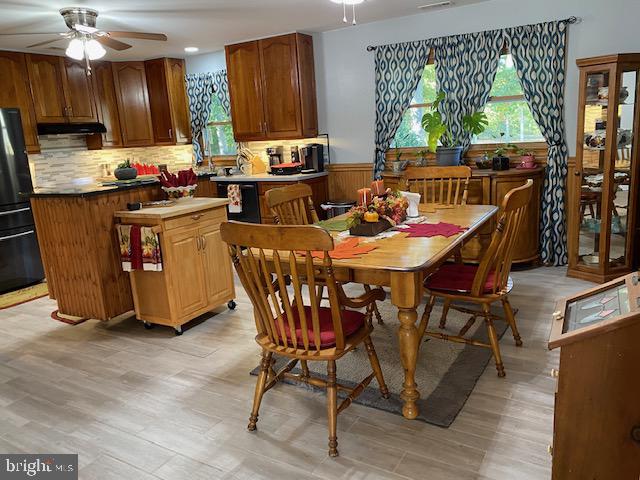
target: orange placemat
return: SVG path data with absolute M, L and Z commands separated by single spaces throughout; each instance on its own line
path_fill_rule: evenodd
M 352 259 L 376 249 L 377 247 L 373 245 L 361 245 L 359 238 L 350 238 L 334 246 L 334 250 L 330 251 L 329 254 L 332 259 Z M 313 251 L 312 254 L 313 258 L 324 259 L 324 251 Z M 304 252 L 300 252 L 299 253 L 304 254 Z

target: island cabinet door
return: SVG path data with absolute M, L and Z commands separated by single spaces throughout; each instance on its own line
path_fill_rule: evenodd
M 216 224 L 200 228 L 200 234 L 202 241 L 202 261 L 204 273 L 204 284 L 206 291 L 207 301 L 209 305 L 218 305 L 233 298 L 234 296 L 234 289 L 232 269 L 230 258 L 226 244 L 222 241 L 220 231 L 220 224 Z
M 164 250 L 163 254 L 170 285 L 170 297 L 177 311 L 175 315 L 179 318 L 201 309 L 207 305 L 207 298 L 202 284 L 203 274 L 202 256 L 200 251 L 201 241 L 197 227 L 189 229 L 179 229 L 174 232 L 170 231 L 165 234 Z

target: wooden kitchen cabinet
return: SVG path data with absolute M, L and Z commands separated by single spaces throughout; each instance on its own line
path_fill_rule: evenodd
M 144 61 L 152 121 L 154 141 L 157 145 L 191 144 L 190 112 L 189 112 L 185 81 L 184 77 L 186 73 L 184 60 L 180 59 L 161 58 L 157 59 Z
M 148 326 L 155 324 L 171 326 L 180 334 L 182 325 L 203 314 L 225 303 L 231 308 L 235 308 L 234 298 L 235 294 L 232 268 L 227 248 L 220 236 L 220 225 L 227 220 L 226 209 L 227 199 L 198 198 L 169 207 L 116 212 L 121 224 L 137 224 L 155 227 L 159 233 L 163 262 L 162 272 L 148 271 L 135 271 L 130 273 L 136 316 Z
M 37 123 L 81 123 L 97 121 L 96 110 L 91 82 L 86 72 L 86 68 L 84 64 L 65 57 L 34 54 L 27 54 L 28 73 L 34 102 Z
M 0 51 L 0 92 L 0 108 L 19 108 L 25 141 L 25 143 L 28 153 L 38 153 L 40 150 L 37 133 L 36 120 L 34 108 L 28 76 L 25 54 L 17 52 Z
M 234 133 L 237 141 L 294 139 L 317 136 L 317 110 L 312 38 L 307 35 L 295 33 L 225 47 Z
M 136 146 L 149 146 L 154 144 L 154 139 L 144 62 L 137 62 L 118 62 L 112 64 L 118 109 L 120 118 L 123 146 L 129 147 Z
M 111 62 L 103 62 L 94 62 L 92 65 L 92 72 L 93 86 L 98 116 L 98 120 L 106 127 L 106 132 L 102 134 L 102 147 L 120 147 L 123 145 L 114 78 L 112 66 Z

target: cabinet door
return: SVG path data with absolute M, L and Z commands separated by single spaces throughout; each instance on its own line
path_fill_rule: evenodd
M 265 119 L 263 107 L 262 74 L 259 45 L 257 41 L 234 45 L 226 46 L 227 69 L 234 136 L 237 141 L 261 140 L 265 138 Z
M 112 66 L 111 62 L 95 62 L 92 66 L 92 70 L 93 84 L 98 117 L 99 121 L 105 125 L 107 131 L 102 136 L 102 145 L 105 147 L 118 147 L 122 146 L 122 140 L 119 115 L 118 112 L 115 87 Z
M 34 107 L 29 84 L 25 57 L 24 53 L 0 51 L 0 92 L 0 108 L 18 108 L 20 112 L 26 147 L 29 153 L 40 152 L 37 133 Z
M 303 135 L 305 137 L 314 137 L 318 135 L 317 105 L 315 75 L 313 39 L 310 35 L 298 34 L 296 36 L 300 90 L 301 111 Z
M 27 63 L 30 83 L 33 96 L 36 117 L 37 123 L 63 123 L 67 121 L 67 107 L 64 95 L 62 57 L 45 55 L 31 54 L 27 54 Z
M 158 145 L 170 145 L 175 144 L 171 111 L 164 59 L 160 58 L 143 62 L 145 67 L 153 131 L 154 143 Z
M 202 262 L 204 275 L 207 301 L 209 305 L 218 305 L 227 301 L 233 298 L 234 294 L 233 276 L 230 258 L 226 244 L 222 240 L 220 232 L 220 224 L 215 224 L 200 229 L 199 233 L 202 238 Z
M 295 33 L 266 39 L 259 41 L 263 78 L 264 110 L 268 139 L 283 139 L 302 136 L 302 122 L 297 57 L 296 38 Z
M 154 143 L 150 109 L 144 64 L 143 62 L 122 62 L 113 64 L 117 103 L 120 116 L 122 135 L 124 146 L 148 146 Z
M 194 228 L 165 234 L 164 259 L 168 264 L 166 273 L 170 279 L 172 296 L 176 306 L 178 318 L 187 315 L 207 306 L 207 300 L 203 283 L 203 268 L 202 257 L 199 247 L 199 239 L 198 230 Z
M 185 76 L 186 72 L 185 63 L 183 59 L 174 59 L 170 58 L 166 60 L 166 72 L 169 89 L 169 98 L 173 114 L 173 120 L 174 138 L 176 143 L 182 143 L 186 144 L 191 143 L 191 120 L 188 100 L 186 92 Z
M 67 109 L 68 122 L 77 123 L 93 122 L 97 121 L 96 110 L 91 82 L 91 78 L 87 73 L 85 64 L 68 58 L 63 58 L 64 70 L 63 83 Z

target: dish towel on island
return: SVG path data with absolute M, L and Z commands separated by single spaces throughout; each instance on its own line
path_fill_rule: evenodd
M 162 259 L 159 238 L 152 228 L 138 225 L 119 225 L 117 230 L 119 239 L 121 262 L 123 271 L 131 272 L 135 270 L 156 271 L 162 271 Z
M 242 213 L 242 199 L 241 192 L 239 184 L 230 184 L 227 188 L 227 195 L 230 203 L 228 207 L 229 213 Z

